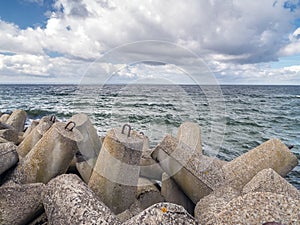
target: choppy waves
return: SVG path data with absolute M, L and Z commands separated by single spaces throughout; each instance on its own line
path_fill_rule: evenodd
M 215 135 L 223 144 L 212 152 L 218 151 L 218 157 L 229 160 L 255 147 L 261 143 L 271 138 L 278 138 L 288 145 L 294 145 L 293 151 L 300 160 L 300 86 L 222 86 L 222 96 L 217 95 L 209 96 L 197 86 L 130 86 L 130 88 L 121 85 L 100 87 L 96 86 L 48 85 L 1 85 L 0 90 L 1 101 L 0 108 L 1 112 L 9 112 L 17 108 L 21 108 L 27 111 L 29 119 L 27 123 L 46 115 L 55 115 L 62 120 L 66 120 L 74 114 L 83 112 L 88 114 L 97 128 L 100 135 L 104 135 L 106 131 L 112 127 L 120 126 L 124 123 L 130 123 L 133 127 L 149 136 L 152 147 L 160 141 L 165 133 L 176 135 L 177 127 L 184 121 L 193 121 L 199 123 L 202 128 L 204 150 L 209 154 L 212 148 L 211 143 Z M 288 180 L 300 189 L 300 165 L 288 175 Z M 213 116 L 211 111 L 217 109 L 210 107 L 212 103 L 217 105 L 222 103 L 226 105 L 226 110 L 223 114 L 216 112 Z

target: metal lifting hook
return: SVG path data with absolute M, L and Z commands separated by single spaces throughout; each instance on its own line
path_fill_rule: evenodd
M 71 121 L 67 123 L 65 127 L 66 130 L 71 131 L 75 128 L 76 124 L 75 122 Z M 74 125 L 70 128 L 69 127 L 70 124 Z
M 130 125 L 128 124 L 124 124 L 122 128 L 122 132 L 120 133 L 124 134 L 125 127 L 128 127 L 129 131 L 128 129 L 128 135 L 126 136 L 130 137 L 130 133 L 132 129 Z
M 50 121 L 54 123 L 56 122 L 56 117 L 57 116 L 53 115 L 50 117 Z

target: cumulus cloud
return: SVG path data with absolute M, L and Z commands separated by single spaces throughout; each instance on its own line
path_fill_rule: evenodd
M 59 75 L 68 77 L 69 71 L 85 71 L 88 62 L 92 62 L 102 56 L 115 47 L 128 43 L 145 40 L 158 40 L 173 43 L 187 48 L 206 61 L 210 68 L 222 76 L 231 76 L 235 74 L 243 78 L 252 71 L 253 76 L 262 75 L 258 70 L 257 64 L 275 61 L 281 56 L 300 53 L 300 32 L 293 23 L 299 16 L 298 5 L 290 1 L 279 0 L 275 1 L 268 0 L 256 1 L 249 0 L 241 1 L 230 0 L 220 1 L 211 0 L 207 1 L 189 0 L 184 1 L 178 0 L 149 0 L 145 1 L 129 0 L 56 0 L 50 13 L 45 27 L 41 27 L 21 29 L 15 24 L 0 20 L 0 74 L 8 73 L 49 76 L 59 78 Z M 158 54 L 167 61 L 172 60 L 172 64 L 179 66 L 190 63 L 195 59 L 184 51 L 171 50 L 167 45 L 148 45 L 141 48 L 127 48 L 122 57 L 130 58 L 155 59 Z M 107 63 L 123 65 L 122 59 L 111 58 Z M 278 74 L 291 72 L 289 70 L 283 70 Z M 50 53 L 55 53 L 60 57 L 53 57 Z M 39 0 L 29 0 L 33 2 L 43 3 Z M 148 71 L 149 67 L 143 66 L 144 71 Z M 132 66 L 129 72 L 135 73 Z M 140 75 L 142 66 L 138 66 Z M 159 67 L 167 69 L 165 65 Z M 263 71 L 267 68 L 259 68 Z M 6 55 L 11 53 L 16 55 Z
M 288 55 L 299 54 L 300 52 L 300 28 L 297 28 L 293 33 L 289 35 L 289 37 L 290 43 L 282 48 L 280 51 L 281 55 Z
M 273 68 L 267 63 L 256 65 L 258 64 L 246 64 L 242 65 L 230 63 L 225 64 L 225 63 L 214 62 L 213 68 L 215 69 L 215 73 L 219 81 L 224 84 L 232 84 L 236 83 L 241 84 L 277 84 L 281 85 L 290 84 L 300 84 L 300 66 L 296 65 L 297 66 L 287 66 L 280 68 Z

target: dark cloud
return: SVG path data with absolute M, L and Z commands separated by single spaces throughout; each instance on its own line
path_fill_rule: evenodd
M 97 0 L 97 3 L 99 3 L 101 7 L 106 9 L 113 10 L 117 8 L 111 4 L 109 0 Z
M 85 4 L 81 2 L 83 1 L 81 0 L 76 0 L 74 1 L 73 2 L 72 7 L 70 13 L 71 17 L 72 16 L 78 17 L 85 18 L 89 16 L 89 13 L 87 9 Z
M 152 61 L 142 61 L 143 64 L 157 66 L 166 65 L 166 64 L 162 62 Z

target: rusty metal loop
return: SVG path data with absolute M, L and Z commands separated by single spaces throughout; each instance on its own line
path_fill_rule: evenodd
M 140 132 L 138 133 L 144 136 L 145 135 L 144 132 L 140 131 L 142 132 Z
M 76 124 L 75 122 L 71 121 L 67 123 L 65 127 L 66 130 L 71 131 L 75 128 Z M 70 128 L 69 127 L 70 124 L 74 125 Z
M 128 127 L 129 131 L 128 129 L 128 135 L 126 136 L 130 137 L 130 133 L 132 129 L 130 125 L 128 124 L 124 124 L 122 128 L 122 134 L 124 134 L 125 127 Z
M 55 123 L 56 121 L 56 116 L 55 115 L 51 115 L 50 120 L 51 122 Z

